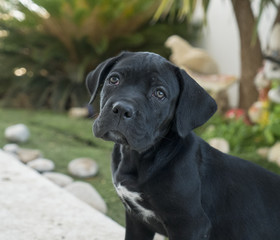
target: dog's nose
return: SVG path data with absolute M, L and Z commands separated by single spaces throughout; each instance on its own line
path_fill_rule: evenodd
M 134 112 L 134 108 L 130 104 L 123 102 L 117 102 L 113 104 L 112 111 L 113 113 L 119 115 L 121 117 L 126 118 L 124 119 L 129 119 L 133 117 Z

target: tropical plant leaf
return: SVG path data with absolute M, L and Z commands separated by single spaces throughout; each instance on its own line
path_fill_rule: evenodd
M 170 10 L 172 6 L 172 5 L 174 2 L 174 0 L 162 0 L 161 3 L 158 8 L 154 15 L 153 19 L 155 20 L 153 21 L 158 21 L 160 18 L 161 17 L 165 18 Z

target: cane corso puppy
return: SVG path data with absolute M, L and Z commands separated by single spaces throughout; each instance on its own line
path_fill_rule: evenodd
M 157 54 L 146 52 L 124 52 L 119 55 L 109 59 L 102 63 L 93 71 L 89 73 L 86 82 L 93 102 L 100 88 L 100 113 L 93 126 L 93 131 L 96 137 L 115 142 L 112 158 L 112 166 L 113 184 L 126 209 L 126 240 L 152 240 L 156 232 L 167 236 L 171 240 L 280 240 L 280 177 L 250 162 L 223 153 L 213 148 L 191 131 L 206 122 L 216 111 L 216 103 L 188 74 Z

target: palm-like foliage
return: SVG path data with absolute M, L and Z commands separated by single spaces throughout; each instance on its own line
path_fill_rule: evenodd
M 189 19 L 191 18 L 194 12 L 197 5 L 197 4 L 201 2 L 204 12 L 205 13 L 206 13 L 209 5 L 210 0 L 204 0 L 200 1 L 196 0 L 162 0 L 161 3 L 158 8 L 154 15 L 154 20 L 158 21 L 160 18 L 164 18 L 167 16 L 171 16 L 173 19 L 177 17 L 180 21 L 186 17 Z
M 149 24 L 150 20 L 158 6 L 158 1 L 142 0 L 127 0 L 123 1 L 111 0 L 33 0 L 37 6 L 27 5 L 27 0 L 10 0 L 0 4 L 0 30 L 5 30 L 5 37 L 0 37 L 0 96 L 3 100 L 4 105 L 46 107 L 50 107 L 54 109 L 64 109 L 71 106 L 80 106 L 87 101 L 88 97 L 84 84 L 86 73 L 104 59 L 117 53 L 122 50 L 138 50 L 142 49 L 156 51 L 166 56 L 163 43 L 169 34 L 180 33 L 186 36 L 186 23 L 179 25 L 158 23 L 154 25 Z M 19 19 L 10 16 L 15 9 L 24 15 L 24 19 Z M 14 71 L 19 68 L 26 68 L 26 73 L 16 77 Z M 38 9 L 33 11 L 34 6 Z
M 159 6 L 154 15 L 154 18 L 157 22 L 160 18 L 164 18 L 168 15 L 173 15 L 180 19 L 187 17 L 187 18 L 191 18 L 194 12 L 197 5 L 197 4 L 201 4 L 203 8 L 204 12 L 205 15 L 207 11 L 210 3 L 210 0 L 200 0 L 202 1 L 196 0 L 161 0 L 161 2 Z M 257 17 L 257 23 L 259 23 L 259 21 L 262 15 L 264 9 L 271 4 L 275 6 L 275 7 L 279 7 L 278 6 L 275 0 L 260 0 L 259 3 L 259 11 Z M 175 13 L 176 14 L 171 14 L 171 13 Z M 179 11 L 176 10 L 179 9 Z M 252 1 L 254 0 L 249 0 Z

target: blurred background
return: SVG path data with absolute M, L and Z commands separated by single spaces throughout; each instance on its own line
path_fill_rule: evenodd
M 123 209 L 112 187 L 110 172 L 110 155 L 112 144 L 93 138 L 91 131 L 92 120 L 98 113 L 98 102 L 88 107 L 89 95 L 85 86 L 86 75 L 100 63 L 124 50 L 137 51 L 149 51 L 157 53 L 183 68 L 216 99 L 220 110 L 207 124 L 195 131 L 213 146 L 223 151 L 251 160 L 276 173 L 280 173 L 280 1 L 274 0 L 122 0 L 0 0 L 0 129 L 3 133 L 0 137 L 0 148 L 14 141 L 20 148 L 39 149 L 45 157 L 54 161 L 56 171 L 69 175 L 68 166 L 70 160 L 83 156 L 93 158 L 99 166 L 99 174 L 83 179 L 98 190 L 108 206 L 107 214 L 123 225 Z M 4 133 L 6 128 L 17 123 L 24 123 L 32 134 L 24 142 L 9 139 Z M 73 179 L 80 180 L 74 174 Z

